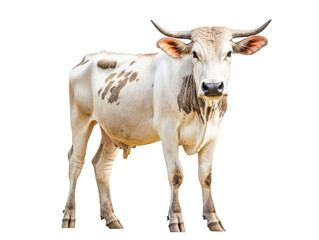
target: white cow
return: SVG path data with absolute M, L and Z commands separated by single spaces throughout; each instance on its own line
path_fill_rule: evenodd
M 171 197 L 168 215 L 170 231 L 176 232 L 185 231 L 178 196 L 178 191 L 183 179 L 183 172 L 178 153 L 178 148 L 181 144 L 188 155 L 198 154 L 199 165 L 198 169 L 199 179 L 202 188 L 203 204 L 203 216 L 207 221 L 208 228 L 212 231 L 225 231 L 216 213 L 211 194 L 211 174 L 213 154 L 218 138 L 220 124 L 227 107 L 228 83 L 232 53 L 238 53 L 248 55 L 255 53 L 267 44 L 267 38 L 255 35 L 262 31 L 271 21 L 254 30 L 245 31 L 241 30 L 233 30 L 223 27 L 201 27 L 188 31 L 174 32 L 165 30 L 152 21 L 158 30 L 170 38 L 159 39 L 157 46 L 162 49 L 164 53 L 149 54 L 121 54 L 104 51 L 98 53 L 86 55 L 81 62 L 71 71 L 69 88 L 71 117 L 72 137 L 73 144 L 69 153 L 69 167 L 70 189 L 64 212 L 62 228 L 75 228 L 75 193 L 76 183 L 81 171 L 84 161 L 88 139 L 95 124 L 99 123 L 102 134 L 100 146 L 92 162 L 94 166 L 100 199 L 100 212 L 101 218 L 106 220 L 106 225 L 110 228 L 123 228 L 113 210 L 109 188 L 109 179 L 113 163 L 119 148 L 123 149 L 123 157 L 127 158 L 132 147 L 148 144 L 161 140 L 168 173 L 168 178 L 171 189 Z M 235 37 L 248 37 L 238 42 L 232 42 Z M 186 44 L 176 38 L 191 39 L 190 43 Z

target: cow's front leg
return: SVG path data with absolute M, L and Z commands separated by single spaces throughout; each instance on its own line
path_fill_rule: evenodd
M 198 171 L 200 184 L 201 184 L 203 201 L 203 218 L 207 220 L 207 225 L 210 231 L 225 231 L 223 226 L 216 213 L 211 193 L 211 178 L 212 162 L 215 145 L 216 144 L 212 144 L 205 149 L 199 152 L 198 155 L 199 163 L 199 167 Z
M 161 138 L 164 155 L 167 167 L 169 184 L 170 184 L 171 194 L 170 204 L 168 214 L 169 224 L 169 228 L 171 232 L 185 232 L 184 224 L 182 219 L 182 215 L 181 208 L 179 203 L 178 192 L 183 179 L 183 172 L 181 164 L 179 160 L 178 151 L 178 135 L 176 134 L 176 130 L 173 126 L 167 125 L 164 131 L 161 132 Z

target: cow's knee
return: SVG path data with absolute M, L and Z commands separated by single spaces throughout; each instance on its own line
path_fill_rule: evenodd
M 202 187 L 206 188 L 210 188 L 211 186 L 212 178 L 211 171 L 202 171 L 204 172 L 200 172 L 199 177 L 200 183 Z
M 171 186 L 172 184 L 175 188 L 179 188 L 182 183 L 183 179 L 183 173 L 181 169 L 177 168 L 172 171 L 170 180 Z

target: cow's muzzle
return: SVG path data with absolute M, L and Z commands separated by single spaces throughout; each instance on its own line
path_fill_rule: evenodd
M 215 97 L 219 97 L 223 95 L 224 88 L 224 84 L 223 82 L 211 83 L 202 82 L 201 88 L 204 93 L 205 98 L 206 97 L 210 97 L 214 98 Z

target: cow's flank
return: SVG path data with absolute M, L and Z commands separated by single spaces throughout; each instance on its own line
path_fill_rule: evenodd
M 110 68 L 114 69 L 116 67 L 117 63 L 116 61 L 107 60 L 103 59 L 102 59 L 98 61 L 97 65 L 99 68 L 106 69 Z

